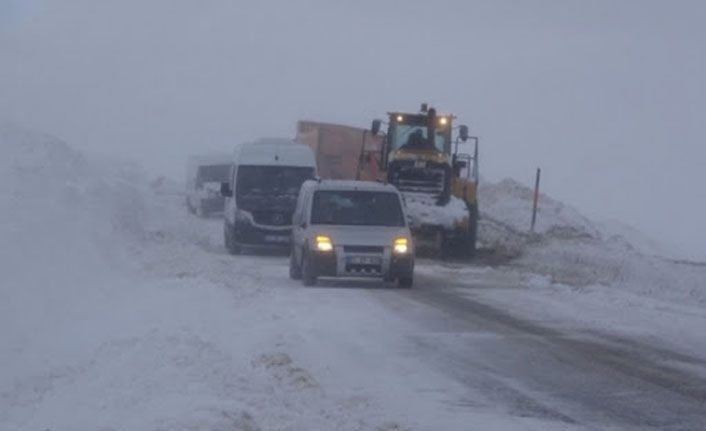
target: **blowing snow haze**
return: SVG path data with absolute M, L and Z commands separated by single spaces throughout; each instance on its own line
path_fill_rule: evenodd
M 138 160 L 154 174 L 181 178 L 187 154 L 228 150 L 235 144 L 262 136 L 292 136 L 297 119 L 311 119 L 363 126 L 392 109 L 415 110 L 423 100 L 458 115 L 482 141 L 482 175 L 491 181 L 510 176 L 531 184 L 535 166 L 543 167 L 543 191 L 575 205 L 592 217 L 625 221 L 696 259 L 706 259 L 706 230 L 701 226 L 706 206 L 700 186 L 706 182 L 704 138 L 706 134 L 706 60 L 704 51 L 706 7 L 701 1 L 440 1 L 375 2 L 287 1 L 250 2 L 165 0 L 97 2 L 92 0 L 40 1 L 11 0 L 0 2 L 0 119 L 53 133 L 85 152 Z

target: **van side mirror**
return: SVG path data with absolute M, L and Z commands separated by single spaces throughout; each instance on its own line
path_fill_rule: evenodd
M 371 128 L 371 132 L 373 136 L 376 136 L 379 132 L 381 128 L 382 122 L 382 121 L 378 119 L 374 119 L 372 122 Z
M 220 192 L 222 197 L 231 197 L 233 196 L 233 192 L 230 187 L 229 183 L 225 182 L 221 183 Z
M 469 136 L 469 130 L 467 125 L 460 125 L 459 128 L 459 136 L 461 140 L 461 141 L 465 142 L 468 140 Z

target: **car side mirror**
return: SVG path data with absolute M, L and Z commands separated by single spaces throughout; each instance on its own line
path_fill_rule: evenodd
M 231 197 L 233 196 L 233 192 L 227 182 L 223 182 L 225 183 L 221 183 L 220 192 L 222 197 Z
M 382 122 L 382 121 L 378 119 L 374 119 L 372 122 L 371 128 L 371 132 L 373 136 L 376 136 L 379 132 L 381 128 Z

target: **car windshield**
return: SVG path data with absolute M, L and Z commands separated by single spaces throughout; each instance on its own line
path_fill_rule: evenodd
M 311 219 L 311 224 L 344 225 L 390 226 L 404 226 L 404 219 L 399 199 L 397 193 L 385 192 L 359 191 L 329 191 L 323 190 L 315 192 L 313 200 Z
M 303 182 L 314 177 L 314 169 L 309 167 L 265 166 L 240 166 L 238 169 L 236 188 L 238 196 L 259 195 L 289 195 L 296 196 Z
M 198 167 L 197 178 L 196 183 L 200 185 L 206 183 L 218 183 L 227 182 L 230 170 L 230 164 L 222 164 L 220 165 L 206 165 Z

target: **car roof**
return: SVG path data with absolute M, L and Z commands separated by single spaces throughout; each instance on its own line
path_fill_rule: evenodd
M 387 192 L 398 193 L 398 191 L 393 185 L 378 182 L 368 181 L 346 180 L 309 180 L 304 183 L 304 187 L 319 190 L 346 191 L 360 191 L 383 192 Z

